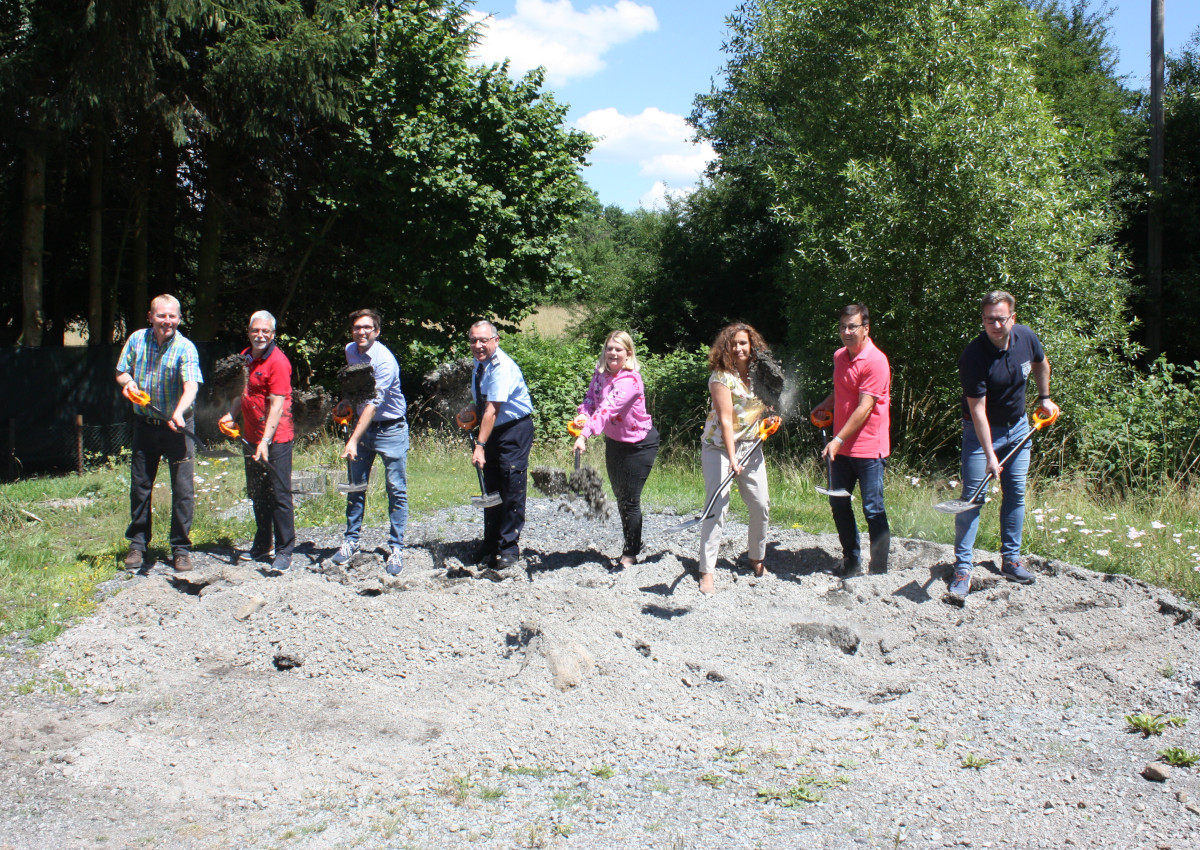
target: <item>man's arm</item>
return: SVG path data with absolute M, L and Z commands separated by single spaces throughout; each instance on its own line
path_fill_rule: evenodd
M 472 456 L 472 464 L 481 469 L 484 465 L 484 446 L 491 436 L 502 403 L 489 401 L 485 405 L 479 427 L 479 435 Z
M 347 442 L 341 457 L 356 460 L 358 444 L 362 436 L 366 431 L 374 417 L 376 406 L 372 403 L 367 403 L 359 416 L 354 429 Z
M 990 432 L 990 425 L 986 410 L 986 395 L 976 398 L 967 397 L 968 409 L 974 426 L 978 440 L 984 451 L 986 459 L 985 474 L 990 472 L 998 479 L 1001 471 L 992 443 Z
M 1050 399 L 1050 378 L 1051 370 L 1048 358 L 1044 358 L 1041 362 L 1032 362 L 1032 370 L 1039 397 L 1039 406 L 1055 416 L 1059 411 L 1059 407 Z
M 185 380 L 183 384 L 184 389 L 179 402 L 167 424 L 171 429 L 177 431 L 186 426 L 185 414 L 191 408 L 198 393 L 199 382 L 194 380 Z
M 833 437 L 825 448 L 823 454 L 831 460 L 836 457 L 839 450 L 846 440 L 851 438 L 858 433 L 869 417 L 877 401 L 875 397 L 866 393 L 860 393 L 857 406 L 839 432 Z
M 262 439 L 257 446 L 254 457 L 258 460 L 267 461 L 269 457 L 269 447 L 279 424 L 284 406 L 285 395 L 269 394 L 270 407 L 264 429 Z

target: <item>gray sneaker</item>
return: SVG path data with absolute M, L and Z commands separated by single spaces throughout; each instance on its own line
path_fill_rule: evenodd
M 274 557 L 272 564 L 272 569 L 276 571 L 283 572 L 290 570 L 292 563 L 291 554 L 279 554 Z
M 1000 572 L 1010 581 L 1026 585 L 1035 583 L 1035 577 L 1028 572 L 1019 559 L 1004 561 Z
M 345 540 L 341 545 L 337 553 L 334 554 L 331 559 L 332 563 L 339 566 L 346 564 L 356 553 L 360 551 L 360 544 L 356 541 Z
M 392 547 L 385 568 L 388 575 L 393 576 L 398 576 L 403 572 L 404 567 L 401 547 Z
M 968 569 L 960 568 L 955 570 L 954 576 L 949 588 L 949 592 L 950 596 L 960 601 L 965 601 L 970 591 L 971 583 L 971 571 Z

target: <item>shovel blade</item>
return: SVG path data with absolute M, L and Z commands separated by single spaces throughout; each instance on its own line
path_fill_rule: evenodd
M 664 534 L 674 534 L 694 527 L 698 525 L 703 521 L 703 517 L 698 516 L 691 519 L 679 523 L 664 530 Z
M 498 506 L 502 503 L 502 497 L 497 493 L 489 493 L 484 495 L 471 497 L 471 504 L 476 507 L 487 508 Z
M 963 499 L 956 499 L 939 503 L 934 505 L 934 509 L 940 512 L 950 514 L 958 514 L 982 505 L 982 502 L 974 502 Z
M 817 486 L 814 488 L 818 493 L 828 497 L 843 498 L 853 498 L 851 493 L 844 489 L 833 489 Z
M 357 483 L 356 484 L 340 482 L 336 484 L 336 488 L 339 492 L 344 494 L 362 492 L 366 491 L 369 487 L 369 482 Z

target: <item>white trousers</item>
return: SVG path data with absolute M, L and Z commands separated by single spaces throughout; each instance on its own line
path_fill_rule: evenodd
M 718 556 L 724 522 L 730 501 L 732 488 L 736 486 L 748 510 L 748 558 L 755 561 L 764 559 L 770 504 L 766 469 L 761 445 L 745 463 L 743 472 L 718 496 L 711 511 L 712 516 L 701 524 L 699 573 L 713 573 Z M 729 459 L 724 449 L 705 443 L 701 459 L 707 500 L 730 470 Z M 744 452 L 746 446 L 738 445 L 739 453 Z

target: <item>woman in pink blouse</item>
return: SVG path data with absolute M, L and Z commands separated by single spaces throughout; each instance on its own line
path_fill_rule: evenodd
M 583 402 L 578 408 L 576 423 L 582 426 L 574 447 L 575 453 L 583 453 L 588 437 L 603 433 L 606 438 L 606 467 L 617 502 L 624 535 L 624 543 L 620 563 L 622 567 L 633 566 L 642 548 L 642 519 L 640 496 L 659 448 L 659 436 L 646 409 L 644 386 L 632 339 L 625 331 L 613 331 L 607 339 Z

